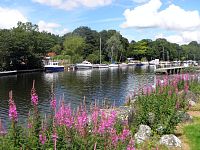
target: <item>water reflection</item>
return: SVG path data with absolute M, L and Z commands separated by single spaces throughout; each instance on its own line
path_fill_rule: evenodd
M 44 113 L 51 112 L 49 107 L 51 92 L 51 84 L 54 83 L 54 90 L 58 101 L 60 100 L 62 95 L 64 94 L 66 104 L 67 103 L 71 103 L 72 107 L 75 107 L 80 104 L 85 96 L 87 105 L 89 105 L 96 100 L 101 103 L 105 99 L 108 103 L 112 103 L 115 101 L 115 105 L 121 105 L 124 101 L 129 92 L 137 89 L 143 85 L 150 84 L 154 84 L 155 80 L 155 75 L 151 72 L 151 68 L 147 67 L 143 68 L 134 67 L 133 65 L 128 67 L 112 68 L 113 69 L 104 68 L 88 70 L 81 70 L 65 72 L 53 73 L 40 73 L 42 72 L 34 73 L 19 74 L 15 76 L 0 77 L 0 117 L 4 119 L 8 119 L 8 94 L 9 90 L 13 90 L 14 97 L 20 117 L 20 118 L 24 118 L 24 116 L 27 116 L 29 108 L 31 108 L 30 96 L 30 92 L 32 85 L 32 81 L 35 80 L 36 82 L 36 89 L 39 96 L 39 109 Z

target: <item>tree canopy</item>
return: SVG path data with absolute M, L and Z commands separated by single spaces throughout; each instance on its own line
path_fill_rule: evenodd
M 179 45 L 175 43 L 172 43 L 162 38 L 154 40 L 148 39 L 143 39 L 139 41 L 132 40 L 129 44 L 128 38 L 122 36 L 121 33 L 115 30 L 103 30 L 99 32 L 90 28 L 86 26 L 82 26 L 77 28 L 71 32 L 67 33 L 63 36 L 55 35 L 51 33 L 45 32 L 39 32 L 38 25 L 33 24 L 30 22 L 25 23 L 19 22 L 15 28 L 9 29 L 0 29 L 0 70 L 28 69 L 37 68 L 42 67 L 42 60 L 49 52 L 53 52 L 60 56 L 64 56 L 59 58 L 68 58 L 70 63 L 76 63 L 86 59 L 94 63 L 100 63 L 100 54 L 99 50 L 101 49 L 102 62 L 112 62 L 110 61 L 123 62 L 129 57 L 139 60 L 145 58 L 148 60 L 156 59 L 165 60 L 200 60 L 200 44 L 194 40 L 188 44 L 183 45 Z M 100 43 L 100 38 L 101 40 L 101 46 Z

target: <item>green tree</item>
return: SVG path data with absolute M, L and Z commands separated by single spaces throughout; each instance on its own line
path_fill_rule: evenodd
M 117 33 L 110 37 L 112 38 L 108 39 L 106 43 L 107 47 L 106 49 L 107 49 L 109 56 L 111 60 L 111 62 L 114 61 L 120 61 L 120 57 L 123 52 L 124 51 L 123 46 L 120 40 L 120 35 L 117 31 Z
M 76 63 L 76 62 L 81 60 L 81 58 L 83 55 L 84 50 L 86 43 L 85 45 L 85 40 L 81 37 L 77 35 L 69 35 L 71 36 L 66 37 L 64 42 L 63 44 L 64 48 L 62 52 L 63 55 L 67 55 L 71 56 L 71 59 L 72 63 Z

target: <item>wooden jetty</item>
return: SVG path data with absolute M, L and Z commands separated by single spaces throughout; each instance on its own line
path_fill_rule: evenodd
M 159 68 L 155 68 L 154 72 L 157 74 L 174 74 L 181 73 L 182 70 L 189 67 L 184 66 L 171 66 L 173 67 Z

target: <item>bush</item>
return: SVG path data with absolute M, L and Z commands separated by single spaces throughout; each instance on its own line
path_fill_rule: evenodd
M 144 124 L 150 126 L 154 133 L 160 135 L 173 133 L 176 126 L 181 120 L 180 121 L 179 111 L 183 111 L 184 112 L 187 110 L 188 106 L 188 102 L 180 97 L 179 93 L 181 93 L 185 90 L 184 94 L 188 91 L 189 85 L 189 80 L 188 75 L 178 75 L 174 78 L 176 79 L 171 80 L 170 81 L 168 77 L 166 77 L 162 80 L 158 80 L 157 85 L 155 89 L 150 86 L 146 87 L 142 89 L 142 95 L 139 96 L 134 104 L 135 112 L 132 119 L 131 125 L 137 128 L 140 124 Z

